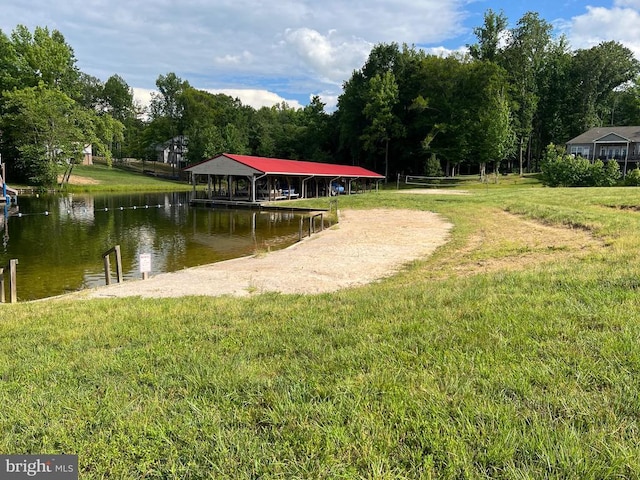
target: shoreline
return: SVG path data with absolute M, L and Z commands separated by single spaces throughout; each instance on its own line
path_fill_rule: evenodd
M 189 268 L 175 272 L 158 274 L 145 280 L 133 280 L 107 286 L 102 286 L 62 296 L 80 299 L 133 297 L 158 298 L 193 296 L 247 296 L 269 292 L 289 294 L 318 294 L 367 284 L 392 275 L 409 262 L 430 255 L 434 250 L 448 241 L 452 224 L 436 213 L 424 211 L 384 209 L 339 211 L 340 223 L 281 250 Z

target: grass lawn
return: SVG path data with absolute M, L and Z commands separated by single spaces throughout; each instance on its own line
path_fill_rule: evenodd
M 89 179 L 91 183 L 70 184 L 65 187 L 68 191 L 130 191 L 134 190 L 159 191 L 190 190 L 192 187 L 185 181 L 176 181 L 142 174 L 130 168 L 120 168 L 116 166 L 109 168 L 105 164 L 98 163 L 88 166 L 79 165 L 74 167 L 73 176 L 81 177 L 84 179 Z
M 551 189 L 513 182 L 510 186 L 487 186 L 464 196 L 402 194 L 392 190 L 340 198 L 340 208 L 405 208 L 438 211 L 456 225 L 450 242 L 429 258 L 414 262 L 396 276 L 365 287 L 316 296 L 260 295 L 249 298 L 120 299 L 83 301 L 60 300 L 0 306 L 0 451 L 7 453 L 78 453 L 81 478 L 516 478 L 640 478 L 640 267 L 637 244 L 640 233 L 640 192 L 637 188 Z M 535 225 L 567 226 L 563 247 L 549 240 L 531 241 Z
M 193 188 L 187 181 L 179 181 L 161 177 L 161 175 L 170 176 L 173 172 L 165 165 L 155 165 L 146 162 L 149 171 L 157 170 L 158 176 L 142 175 L 142 163 L 138 162 L 122 165 L 116 164 L 110 168 L 103 162 L 97 162 L 92 165 L 75 165 L 72 172 L 73 181 L 63 187 L 66 192 L 119 192 L 142 191 L 187 191 Z M 28 185 L 15 184 L 9 180 L 10 187 L 30 189 Z M 63 174 L 61 169 L 59 177 L 60 180 Z

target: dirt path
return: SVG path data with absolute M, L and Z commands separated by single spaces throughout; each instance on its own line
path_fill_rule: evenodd
M 250 257 L 246 257 L 154 276 L 146 280 L 131 281 L 81 292 L 74 294 L 82 298 L 95 298 L 136 296 L 147 297 L 176 297 L 190 295 L 205 295 L 212 296 L 227 295 L 244 296 L 266 292 L 297 293 L 321 293 L 369 283 L 393 274 L 403 265 L 414 259 L 426 256 L 447 241 L 452 225 L 435 213 L 411 210 L 374 209 L 341 211 L 339 224 L 285 249 Z

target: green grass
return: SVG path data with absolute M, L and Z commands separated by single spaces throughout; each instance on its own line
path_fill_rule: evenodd
M 464 175 L 443 180 L 439 183 L 436 179 L 430 187 L 423 187 L 413 184 L 405 185 L 403 176 L 399 182 L 390 182 L 386 185 L 380 185 L 385 190 L 400 189 L 425 188 L 431 188 L 435 189 L 439 188 L 471 190 L 476 190 L 480 189 L 489 190 L 509 188 L 516 186 L 521 186 L 542 187 L 541 174 L 537 173 L 527 174 L 522 175 L 516 174 L 502 174 L 496 177 L 493 173 L 486 175 L 483 180 L 479 175 Z
M 438 211 L 455 224 L 452 240 L 429 258 L 416 261 L 394 277 L 362 288 L 312 296 L 267 294 L 244 299 L 229 298 L 139 299 L 78 301 L 60 300 L 1 306 L 0 341 L 0 451 L 11 453 L 78 453 L 82 478 L 572 478 L 640 478 L 640 298 L 640 267 L 637 244 L 640 232 L 638 189 L 552 189 L 515 185 L 510 188 L 481 189 L 468 196 L 410 195 L 390 191 L 339 198 L 340 208 L 406 208 Z M 567 225 L 593 234 L 599 242 L 589 250 L 571 244 L 564 249 L 526 246 L 526 233 L 509 232 L 510 224 L 491 221 L 500 209 L 550 225 Z M 551 257 L 510 270 L 505 265 L 520 263 L 523 254 L 541 255 L 549 250 Z M 468 248 L 479 235 L 486 240 L 473 253 Z M 477 260 L 497 262 L 491 271 L 476 265 Z M 457 268 L 462 265 L 472 268 L 462 275 Z
M 192 187 L 185 181 L 178 181 L 155 177 L 153 176 L 143 175 L 135 170 L 116 166 L 110 167 L 104 164 L 98 163 L 89 166 L 79 165 L 74 167 L 73 171 L 73 175 L 84 177 L 99 183 L 95 184 L 83 185 L 67 185 L 65 188 L 69 191 L 127 191 L 138 190 L 153 191 L 190 190 Z
M 92 183 L 80 184 L 69 184 L 64 186 L 65 191 L 74 192 L 119 192 L 142 191 L 187 191 L 193 188 L 187 181 L 178 181 L 160 177 L 142 174 L 142 162 L 137 162 L 133 164 L 124 165 L 114 164 L 111 168 L 102 162 L 97 162 L 92 165 L 75 165 L 71 175 L 88 179 Z M 160 164 L 154 165 L 147 162 L 148 170 L 156 170 L 159 175 L 172 175 L 171 168 Z M 9 180 L 9 184 L 15 188 L 29 189 L 31 186 L 13 183 Z

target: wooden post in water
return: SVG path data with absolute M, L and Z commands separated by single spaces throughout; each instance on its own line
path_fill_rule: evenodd
M 5 269 L 8 268 L 9 270 L 9 295 L 10 303 L 17 303 L 17 271 L 18 259 L 11 259 L 9 263 L 6 267 L 0 269 L 0 303 L 6 303 L 5 282 L 4 277 Z
M 110 261 L 109 256 L 111 253 L 115 253 L 116 259 L 116 272 L 117 282 L 120 283 L 123 281 L 122 265 L 120 247 L 121 246 L 117 245 L 103 254 L 103 258 L 105 271 L 105 281 L 106 285 L 111 285 L 111 280 Z
M 118 283 L 119 283 L 123 282 L 122 263 L 121 256 L 120 245 L 117 245 L 113 248 L 115 249 L 116 261 L 116 271 L 117 279 Z
M 17 303 L 17 269 L 18 259 L 11 259 L 9 264 L 10 272 L 9 282 L 10 296 L 10 303 Z
M 111 278 L 109 252 L 106 252 L 103 256 L 104 265 L 105 273 L 105 284 L 110 286 L 111 282 Z

